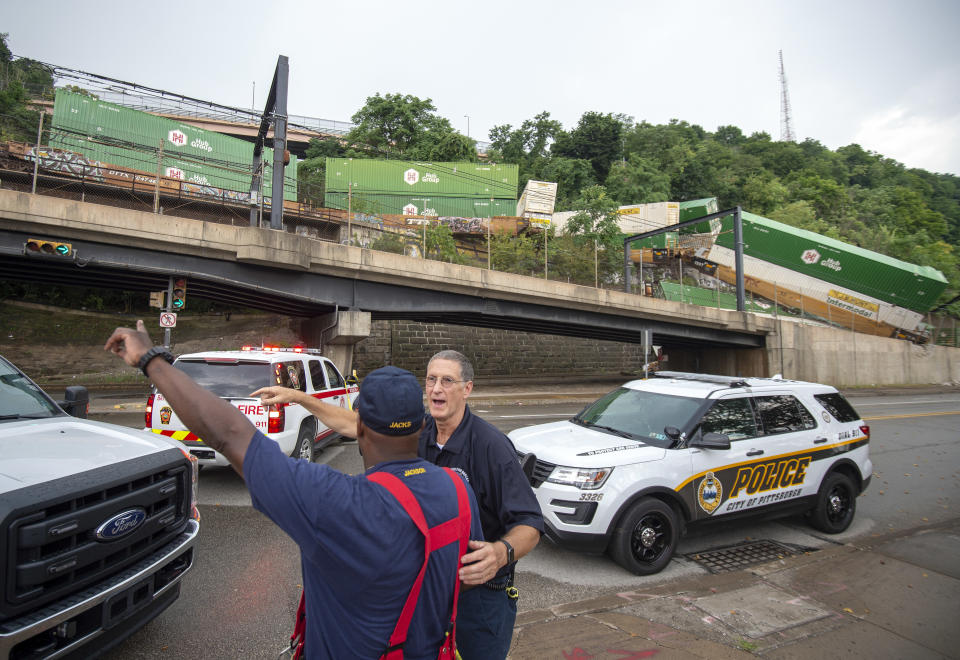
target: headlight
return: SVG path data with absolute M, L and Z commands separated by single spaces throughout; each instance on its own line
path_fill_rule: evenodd
M 546 480 L 548 482 L 572 486 L 586 490 L 592 490 L 600 488 L 606 480 L 612 471 L 613 467 L 603 468 L 581 468 L 561 466 L 556 466 Z

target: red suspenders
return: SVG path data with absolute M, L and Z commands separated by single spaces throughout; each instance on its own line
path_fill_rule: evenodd
M 406 600 L 394 630 L 389 639 L 388 647 L 381 656 L 382 660 L 403 660 L 403 648 L 418 599 L 430 554 L 434 551 L 456 541 L 460 544 L 458 558 L 467 553 L 471 521 L 471 514 L 466 490 L 461 478 L 448 468 L 443 468 L 454 484 L 457 494 L 458 516 L 428 529 L 421 507 L 413 494 L 399 478 L 387 472 L 376 472 L 367 476 L 369 480 L 386 488 L 398 501 L 425 538 L 424 561 Z M 295 660 L 302 658 L 306 624 L 304 595 L 302 593 L 295 621 L 295 626 L 291 641 L 292 656 Z M 459 577 L 455 582 L 452 613 L 448 633 L 438 653 L 438 658 L 453 660 L 455 652 L 455 624 L 460 586 Z

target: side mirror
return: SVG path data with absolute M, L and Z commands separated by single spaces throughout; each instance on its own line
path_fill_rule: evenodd
M 730 449 L 730 443 L 729 436 L 725 434 L 713 432 L 702 434 L 698 432 L 690 444 L 691 447 L 698 447 L 706 449 L 718 449 L 723 450 Z
M 674 441 L 681 438 L 683 434 L 677 427 L 671 426 L 667 426 L 664 428 L 664 432 L 667 436 L 669 438 Z
M 89 396 L 87 388 L 83 386 L 69 386 L 65 388 L 65 397 L 63 401 L 57 402 L 69 415 L 83 419 L 87 418 L 89 407 Z

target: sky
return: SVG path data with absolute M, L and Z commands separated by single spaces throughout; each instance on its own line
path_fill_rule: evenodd
M 492 126 L 508 124 L 515 126 L 545 110 L 570 131 L 585 112 L 619 113 L 654 124 L 680 119 L 712 131 L 723 125 L 736 125 L 746 134 L 762 131 L 779 140 L 781 112 L 778 50 L 783 52 L 795 138 L 814 138 L 832 150 L 853 142 L 911 167 L 960 175 L 960 1 L 948 0 L 661 1 L 509 1 L 461 2 L 352 0 L 347 2 L 277 0 L 265 3 L 245 0 L 159 3 L 54 0 L 6 1 L 0 8 L 0 29 L 14 54 L 233 106 L 262 108 L 280 54 L 290 57 L 289 114 L 346 121 L 374 94 L 399 93 L 432 99 L 438 114 L 475 139 L 486 140 Z

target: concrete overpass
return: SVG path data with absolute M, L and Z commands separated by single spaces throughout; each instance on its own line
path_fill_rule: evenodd
M 0 189 L 0 277 L 148 292 L 165 288 L 169 275 L 188 276 L 188 297 L 199 296 L 314 320 L 314 330 L 326 330 L 325 345 L 347 344 L 363 335 L 363 320 L 410 319 L 641 343 L 643 329 L 652 331 L 653 344 L 704 351 L 721 351 L 730 356 L 763 353 L 767 336 L 775 331 L 774 319 L 731 311 L 700 307 L 623 293 L 340 245 L 269 229 L 228 225 Z M 24 247 L 28 237 L 59 240 L 73 244 L 73 258 L 29 255 Z M 337 330 L 333 324 L 349 319 L 350 328 Z M 757 363 L 750 372 L 765 373 L 765 365 Z

